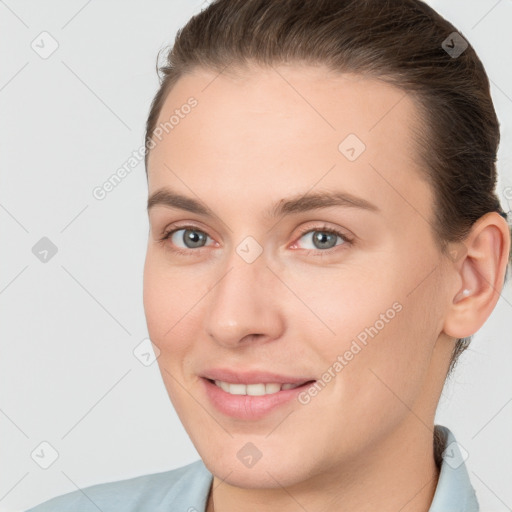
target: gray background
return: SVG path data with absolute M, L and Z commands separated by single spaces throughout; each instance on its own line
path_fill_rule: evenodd
M 91 485 L 176 468 L 199 458 L 171 405 L 156 365 L 144 366 L 132 352 L 147 336 L 142 300 L 142 274 L 148 231 L 146 209 L 147 185 L 142 162 L 102 201 L 93 198 L 92 189 L 103 184 L 143 143 L 143 131 L 149 105 L 158 85 L 154 64 L 158 50 L 172 41 L 177 29 L 201 8 L 202 1 L 115 1 L 81 0 L 40 1 L 0 0 L 0 74 L 1 152 L 0 222 L 3 252 L 0 267 L 0 390 L 0 511 L 21 510 L 53 496 Z M 510 511 L 512 506 L 512 371 L 512 292 L 508 284 L 489 320 L 477 335 L 443 394 L 436 422 L 450 427 L 469 455 L 467 463 L 484 512 Z M 475 45 L 492 81 L 492 93 L 502 127 L 502 142 L 499 157 L 499 194 L 507 212 L 512 206 L 505 189 L 512 186 L 512 67 L 510 63 L 512 6 L 511 0 L 431 0 L 432 4 Z M 45 236 L 59 251 L 44 264 L 31 250 Z M 51 50 L 52 40 L 42 32 L 46 30 L 59 45 L 52 55 L 44 59 L 30 46 L 39 44 L 38 52 Z M 51 462 L 51 449 L 41 443 L 48 442 L 58 453 L 58 459 L 45 470 L 39 465 Z

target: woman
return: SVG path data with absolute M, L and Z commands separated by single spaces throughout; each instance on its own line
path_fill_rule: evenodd
M 494 309 L 503 286 L 510 257 L 510 230 L 495 191 L 499 126 L 489 92 L 489 80 L 474 50 L 453 26 L 420 0 L 317 0 L 219 0 L 191 19 L 179 33 L 162 72 L 162 84 L 152 103 L 146 127 L 146 162 L 150 231 L 144 273 L 144 306 L 150 337 L 159 352 L 158 362 L 168 394 L 201 459 L 176 470 L 94 486 L 56 498 L 30 510 L 37 512 L 102 510 L 275 511 L 477 511 L 479 506 L 464 463 L 465 453 L 449 429 L 433 423 L 444 381 L 463 350 Z

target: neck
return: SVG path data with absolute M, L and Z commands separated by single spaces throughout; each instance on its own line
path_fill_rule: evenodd
M 323 473 L 316 475 L 307 481 L 285 488 L 278 485 L 273 488 L 239 488 L 228 483 L 229 477 L 224 481 L 214 476 L 206 512 L 238 512 L 243 502 L 243 510 L 247 512 L 260 511 L 263 507 L 268 512 L 289 512 L 296 511 L 298 507 L 311 511 L 324 510 L 335 510 L 339 512 L 361 512 L 369 510 L 378 510 L 382 512 L 428 512 L 436 489 L 439 473 L 434 457 L 433 433 L 415 417 L 411 417 L 408 425 L 404 425 L 376 447 L 370 448 L 353 463 L 331 467 Z

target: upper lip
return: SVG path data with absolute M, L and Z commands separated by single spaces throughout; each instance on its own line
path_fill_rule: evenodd
M 237 383 L 241 384 L 274 383 L 284 384 L 288 383 L 295 384 L 301 384 L 315 379 L 308 377 L 298 377 L 290 376 L 264 371 L 256 370 L 236 371 L 226 368 L 213 368 L 203 372 L 202 377 L 214 380 L 217 380 L 230 383 Z

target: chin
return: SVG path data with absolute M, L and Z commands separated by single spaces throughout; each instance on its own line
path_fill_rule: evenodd
M 303 464 L 303 457 L 299 460 L 285 457 L 281 454 L 262 454 L 261 458 L 250 467 L 244 465 L 239 459 L 236 450 L 231 456 L 225 450 L 221 457 L 213 453 L 209 456 L 202 456 L 202 460 L 209 471 L 223 482 L 233 486 L 250 489 L 267 488 L 276 488 L 292 486 L 308 478 L 308 470 Z

